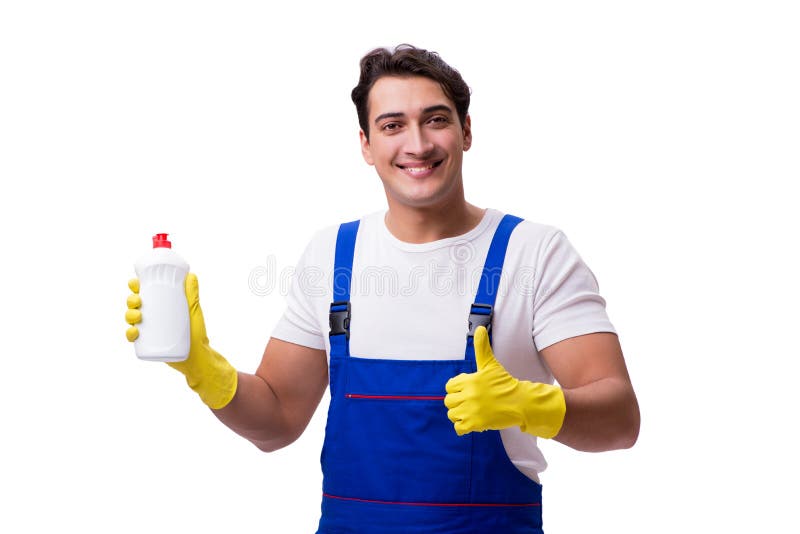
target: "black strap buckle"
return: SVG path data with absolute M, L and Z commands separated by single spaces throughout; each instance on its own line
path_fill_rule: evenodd
M 331 303 L 329 316 L 330 336 L 344 334 L 349 341 L 349 331 L 351 315 L 351 310 L 350 301 L 337 301 Z
M 471 310 L 468 320 L 468 337 L 474 337 L 475 330 L 479 327 L 482 326 L 486 327 L 488 333 L 491 333 L 491 328 L 493 316 L 493 306 L 491 305 L 478 303 L 472 303 Z

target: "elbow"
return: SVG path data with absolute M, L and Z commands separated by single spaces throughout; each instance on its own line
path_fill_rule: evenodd
M 274 452 L 283 448 L 290 443 L 283 443 L 273 440 L 265 442 L 251 442 L 262 452 L 269 453 Z
M 267 442 L 252 442 L 261 452 L 270 453 L 278 450 L 283 447 L 276 444 L 272 441 Z
M 637 400 L 636 402 L 635 396 L 631 403 L 628 416 L 626 419 L 626 423 L 619 433 L 618 449 L 631 449 L 636 443 L 639 436 L 641 418 Z
M 249 440 L 261 451 L 267 453 L 275 452 L 293 443 L 299 438 L 300 434 L 298 433 L 294 433 L 290 435 L 278 436 L 265 440 Z
M 618 449 L 629 449 L 633 447 L 636 443 L 638 439 L 639 430 L 637 426 L 636 428 L 632 429 L 621 436 L 618 441 L 615 448 Z
M 640 415 L 638 403 L 631 387 L 617 389 L 614 395 L 609 395 L 604 399 L 588 399 L 577 396 L 571 408 L 569 395 L 567 399 L 567 409 L 561 431 L 555 439 L 568 446 L 580 451 L 589 452 L 600 452 L 632 448 L 638 440 L 640 427 Z M 572 394 L 567 390 L 567 395 Z
M 632 448 L 638 440 L 640 427 L 640 413 L 635 397 L 615 410 L 615 415 L 595 441 L 591 442 L 590 446 L 585 449 L 580 449 L 590 452 L 599 452 Z

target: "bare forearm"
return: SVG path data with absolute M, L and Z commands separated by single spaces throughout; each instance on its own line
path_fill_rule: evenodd
M 606 378 L 575 388 L 563 390 L 567 407 L 564 422 L 556 440 L 578 450 L 590 452 L 597 452 L 631 447 L 638 437 L 640 418 L 637 400 L 629 382 L 615 378 Z
M 239 372 L 237 391 L 230 403 L 222 409 L 212 411 L 218 419 L 236 433 L 250 441 L 260 449 L 266 451 L 273 451 L 292 443 L 298 436 L 292 429 L 283 412 L 278 398 L 266 381 L 256 375 Z

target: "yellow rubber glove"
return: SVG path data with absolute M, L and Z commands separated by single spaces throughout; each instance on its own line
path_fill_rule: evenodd
M 554 438 L 561 429 L 566 411 L 564 395 L 560 387 L 516 379 L 496 360 L 491 348 L 486 327 L 479 327 L 474 334 L 475 355 L 478 371 L 470 374 L 463 373 L 449 380 L 446 385 L 447 394 L 444 401 L 448 410 L 448 418 L 453 422 L 456 433 L 460 435 L 475 431 L 496 430 L 517 426 L 524 432 L 543 438 Z
M 220 409 L 227 405 L 235 395 L 238 381 L 237 372 L 226 359 L 209 346 L 203 314 L 199 304 L 199 287 L 196 275 L 189 273 L 185 280 L 185 291 L 189 309 L 191 338 L 189 355 L 185 361 L 167 363 L 172 367 L 184 374 L 188 384 L 201 398 L 206 405 L 213 409 Z M 128 284 L 133 294 L 129 295 L 127 302 L 126 322 L 132 325 L 126 332 L 127 339 L 133 343 L 140 333 L 135 325 L 141 321 L 141 299 L 139 295 L 139 279 L 131 279 Z

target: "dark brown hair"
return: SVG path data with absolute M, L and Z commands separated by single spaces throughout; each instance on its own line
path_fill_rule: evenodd
M 437 53 L 412 46 L 408 44 L 400 44 L 394 50 L 378 48 L 366 54 L 360 61 L 360 76 L 358 84 L 351 92 L 351 97 L 356 107 L 360 127 L 369 138 L 368 99 L 369 92 L 376 81 L 382 76 L 423 76 L 438 82 L 446 96 L 454 102 L 462 128 L 465 123 L 470 101 L 470 89 L 464 81 L 459 72 L 445 63 Z

